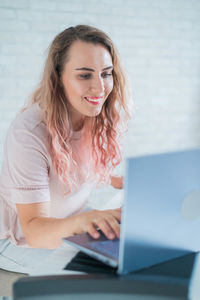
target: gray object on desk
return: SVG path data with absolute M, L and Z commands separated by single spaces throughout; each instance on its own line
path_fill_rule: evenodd
M 13 285 L 13 292 L 14 300 L 59 300 L 68 299 L 73 300 L 77 299 L 86 300 L 94 299 L 97 300 L 102 298 L 105 300 L 112 299 L 119 300 L 117 299 L 158 300 L 173 300 L 183 299 L 196 300 L 200 299 L 200 272 L 196 272 L 200 267 L 200 263 L 199 254 L 191 254 L 141 270 L 125 276 L 120 276 L 96 275 L 92 274 L 88 275 L 68 275 L 37 277 L 29 277 L 20 279 Z M 194 284 L 196 286 L 190 286 Z

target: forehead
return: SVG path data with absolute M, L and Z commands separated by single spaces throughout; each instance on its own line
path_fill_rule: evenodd
M 112 66 L 112 58 L 109 52 L 104 46 L 100 44 L 96 44 L 96 45 L 92 43 L 80 41 L 75 41 L 70 47 L 68 55 L 68 60 L 66 66 L 66 67 L 77 68 L 84 67 L 88 67 L 98 69 L 102 69 L 108 66 Z

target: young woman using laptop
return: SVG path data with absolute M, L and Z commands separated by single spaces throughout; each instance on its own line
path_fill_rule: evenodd
M 18 115 L 11 125 L 6 139 L 3 163 L 0 180 L 0 245 L 1 251 L 11 243 L 17 246 L 25 247 L 53 249 L 60 245 L 63 237 L 88 232 L 93 238 L 98 238 L 99 234 L 96 228 L 100 228 L 109 239 L 119 237 L 121 210 L 119 209 L 101 211 L 95 210 L 83 212 L 91 190 L 96 186 L 103 184 L 110 184 L 116 188 L 122 188 L 123 178 L 112 176 L 113 171 L 121 160 L 121 151 L 120 144 L 122 136 L 126 128 L 126 123 L 130 115 L 129 103 L 130 99 L 129 88 L 114 45 L 110 38 L 103 32 L 91 26 L 79 25 L 67 29 L 56 36 L 50 47 L 41 81 L 30 102 Z

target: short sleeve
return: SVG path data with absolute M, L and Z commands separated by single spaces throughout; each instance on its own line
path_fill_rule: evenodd
M 6 146 L 6 151 L 8 166 L 9 177 L 11 178 L 11 201 L 14 203 L 34 203 L 50 201 L 49 182 L 49 175 L 48 177 L 49 170 L 47 150 L 44 141 L 36 134 L 32 132 L 25 129 L 16 129 L 12 128 L 9 133 L 7 137 Z

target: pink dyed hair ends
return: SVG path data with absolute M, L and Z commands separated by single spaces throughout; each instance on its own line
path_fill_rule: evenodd
M 76 188 L 77 180 L 77 173 L 71 171 L 78 167 L 72 156 L 72 148 L 70 144 L 70 119 L 67 107 L 67 100 L 60 84 L 60 77 L 68 58 L 68 51 L 73 41 L 78 40 L 96 44 L 100 44 L 106 47 L 110 53 L 112 58 L 114 67 L 113 74 L 114 86 L 102 109 L 101 113 L 90 122 L 91 126 L 91 134 L 90 138 L 93 158 L 94 162 L 93 167 L 96 178 L 98 183 L 105 182 L 109 182 L 109 178 L 111 171 L 121 162 L 121 153 L 120 142 L 124 132 L 126 131 L 126 124 L 131 115 L 131 107 L 132 101 L 130 87 L 120 62 L 116 49 L 111 40 L 105 33 L 98 29 L 87 25 L 78 25 L 75 27 L 71 27 L 58 34 L 53 41 L 50 47 L 44 70 L 43 76 L 39 86 L 32 96 L 31 103 L 39 103 L 44 113 L 45 122 L 49 132 L 49 141 L 52 161 L 55 169 L 61 181 L 66 184 L 66 189 L 69 193 L 74 185 Z

